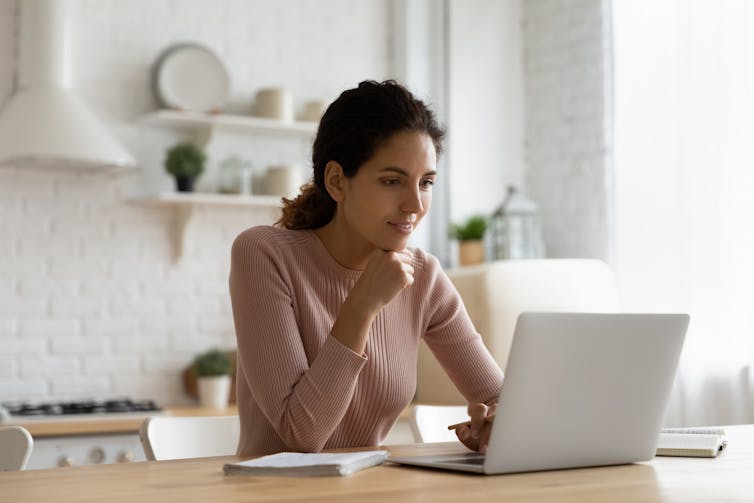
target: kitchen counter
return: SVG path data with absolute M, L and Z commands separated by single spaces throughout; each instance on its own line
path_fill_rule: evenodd
M 138 432 L 140 426 L 144 419 L 150 413 L 145 413 L 142 415 L 123 418 L 88 418 L 84 415 L 71 417 L 70 419 L 57 419 L 49 421 L 12 423 L 22 426 L 27 429 L 34 438 L 62 436 L 122 433 L 131 433 Z M 165 415 L 180 416 L 238 415 L 237 406 L 230 406 L 224 409 L 211 409 L 199 407 L 169 407 L 164 409 Z
M 133 416 L 119 417 L 77 415 L 64 419 L 36 420 L 14 423 L 25 427 L 34 437 L 34 447 L 26 469 L 33 470 L 49 468 L 144 461 L 146 459 L 140 440 L 139 429 L 144 420 L 151 413 L 133 414 Z M 185 416 L 237 415 L 238 411 L 236 405 L 223 409 L 210 409 L 198 407 L 165 407 L 163 414 L 173 416 Z M 391 443 L 409 443 L 413 441 L 410 425 L 410 408 L 407 408 L 385 440 Z

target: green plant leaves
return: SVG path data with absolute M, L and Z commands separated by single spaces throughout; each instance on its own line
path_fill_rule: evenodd
M 206 160 L 206 156 L 203 151 L 192 143 L 181 143 L 174 146 L 168 150 L 164 165 L 167 172 L 177 177 L 196 177 L 204 171 L 204 165 Z
M 451 224 L 450 229 L 450 237 L 456 239 L 463 241 L 466 240 L 482 240 L 487 228 L 487 218 L 481 215 L 474 215 L 461 224 Z

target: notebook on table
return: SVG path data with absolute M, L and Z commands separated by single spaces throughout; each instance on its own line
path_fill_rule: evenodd
M 251 475 L 294 476 L 344 476 L 383 463 L 387 457 L 387 451 L 381 450 L 333 453 L 316 453 L 282 452 L 235 463 L 228 463 L 223 466 L 223 470 L 226 475 L 238 475 L 242 474 Z
M 447 456 L 390 457 L 389 461 L 410 465 L 491 474 L 622 464 L 648 460 L 654 457 L 663 418 L 673 383 L 689 320 L 686 314 L 523 313 L 518 319 L 486 456 L 475 453 Z
M 687 427 L 685 428 L 663 428 L 660 434 L 656 454 L 658 456 L 701 457 L 717 457 L 727 446 L 727 440 L 724 428 L 714 427 Z

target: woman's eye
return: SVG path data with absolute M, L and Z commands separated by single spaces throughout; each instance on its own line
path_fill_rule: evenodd
M 427 189 L 431 188 L 434 184 L 434 180 L 431 179 L 421 180 L 420 184 L 422 188 Z
M 400 180 L 396 179 L 385 179 L 381 181 L 385 185 L 396 185 L 400 183 Z

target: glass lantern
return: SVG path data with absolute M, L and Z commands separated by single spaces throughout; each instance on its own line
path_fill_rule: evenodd
M 243 194 L 247 195 L 252 193 L 252 168 L 251 163 L 236 156 L 232 156 L 222 161 L 219 168 L 219 192 L 229 194 Z
M 498 260 L 509 259 L 543 258 L 545 254 L 544 243 L 542 236 L 540 211 L 538 206 L 519 192 L 515 186 L 508 186 L 505 199 L 492 215 L 489 224 L 489 233 L 491 241 L 491 256 Z

